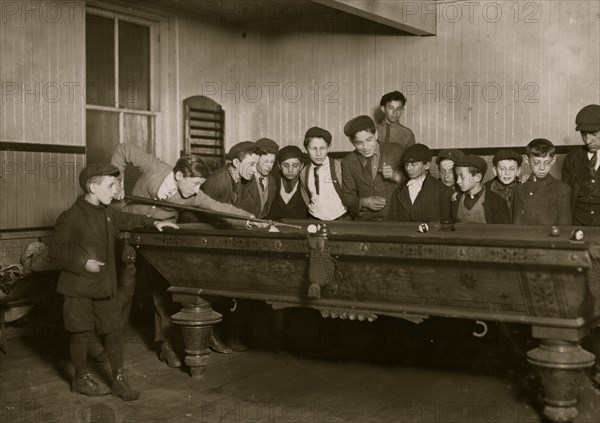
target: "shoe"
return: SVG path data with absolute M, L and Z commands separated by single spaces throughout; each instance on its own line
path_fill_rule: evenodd
M 213 332 L 210 337 L 210 340 L 209 345 L 212 350 L 219 353 L 225 354 L 229 354 L 233 352 L 231 348 L 221 341 L 221 339 L 217 336 Z
M 181 367 L 182 363 L 181 362 L 173 350 L 169 342 L 168 341 L 161 342 L 161 347 L 159 355 L 159 359 L 167 364 L 170 368 L 177 368 Z
M 235 337 L 236 338 L 232 338 L 228 339 L 228 343 L 231 349 L 235 352 L 243 352 L 248 350 L 248 348 L 239 338 Z
M 110 388 L 100 385 L 94 381 L 91 375 L 88 371 L 83 371 L 75 374 L 73 381 L 71 385 L 71 391 L 74 392 L 80 393 L 87 396 L 104 396 L 110 394 Z
M 98 363 L 108 362 L 109 360 L 108 356 L 105 350 L 104 350 L 95 356 L 94 360 L 97 364 Z
M 124 369 L 118 369 L 115 374 L 113 379 L 113 383 L 111 389 L 111 395 L 119 398 L 125 401 L 131 401 L 139 399 L 139 392 L 135 391 L 129 386 L 126 374 Z

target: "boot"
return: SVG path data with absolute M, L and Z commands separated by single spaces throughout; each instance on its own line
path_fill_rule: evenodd
M 233 352 L 243 352 L 248 350 L 248 347 L 243 343 L 239 337 L 235 336 L 229 336 L 227 342 Z
M 115 374 L 113 379 L 113 383 L 111 389 L 111 395 L 120 398 L 124 401 L 131 401 L 139 399 L 139 393 L 131 388 L 128 383 L 127 377 L 125 372 L 122 368 L 117 370 Z
M 111 392 L 107 387 L 101 386 L 93 380 L 92 375 L 86 370 L 84 370 L 75 374 L 71 386 L 71 391 L 80 393 L 87 396 L 102 396 L 107 395 Z
M 162 341 L 159 355 L 159 359 L 167 364 L 170 368 L 176 368 L 181 367 L 182 363 L 181 362 L 173 350 L 172 347 L 168 341 Z
M 210 341 L 209 345 L 212 350 L 219 353 L 228 354 L 232 353 L 232 349 L 224 343 L 223 342 L 213 331 L 210 336 Z

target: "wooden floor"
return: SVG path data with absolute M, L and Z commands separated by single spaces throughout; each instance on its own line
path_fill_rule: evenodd
M 288 352 L 276 353 L 258 344 L 248 352 L 228 355 L 211 354 L 207 375 L 201 380 L 192 380 L 184 369 L 170 369 L 160 362 L 147 341 L 147 329 L 133 329 L 125 345 L 125 359 L 131 385 L 142 393 L 138 401 L 126 403 L 112 397 L 90 398 L 69 392 L 69 383 L 72 370 L 64 343 L 50 342 L 47 330 L 9 341 L 9 352 L 0 359 L 0 423 L 51 422 L 138 422 L 142 423 L 183 422 L 302 422 L 365 422 L 388 423 L 411 422 L 474 422 L 532 423 L 541 422 L 536 381 L 519 360 L 519 345 L 515 348 L 475 339 L 460 339 L 453 335 L 444 341 L 444 336 L 431 337 L 432 352 L 426 357 L 400 354 L 398 360 L 390 360 L 377 353 L 382 345 L 375 345 L 363 334 L 373 330 L 368 324 L 346 322 L 338 329 L 345 334 L 338 342 L 339 351 L 348 351 L 353 344 L 356 354 L 346 354 L 324 349 L 308 351 L 292 339 Z M 586 378 L 580 390 L 580 414 L 576 422 L 597 423 L 600 415 L 600 395 Z M 105 364 L 96 364 L 93 371 L 108 383 L 109 366 Z M 432 321 L 429 326 L 442 325 L 439 332 L 447 332 L 442 321 Z M 482 342 L 477 348 L 468 346 Z M 370 345 L 378 350 L 369 352 Z

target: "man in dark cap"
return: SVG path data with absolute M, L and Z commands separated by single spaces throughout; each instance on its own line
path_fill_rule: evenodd
M 384 116 L 382 123 L 376 127 L 382 144 L 389 143 L 399 144 L 405 148 L 415 144 L 415 137 L 413 131 L 398 122 L 404 111 L 407 100 L 403 93 L 398 91 L 394 91 L 384 94 L 380 101 L 380 108 Z
M 472 155 L 466 155 L 454 163 L 454 167 L 457 177 L 457 184 L 462 192 L 458 196 L 456 200 L 452 202 L 452 213 L 453 221 L 459 223 L 510 224 L 512 220 L 506 202 L 496 194 L 488 190 L 482 184 L 483 178 L 487 171 L 487 164 L 485 160 L 480 157 Z
M 580 132 L 584 145 L 573 150 L 568 153 L 563 164 L 562 175 L 562 181 L 571 186 L 571 198 L 573 221 L 573 225 L 600 226 L 600 104 L 591 104 L 580 110 L 576 117 L 576 130 Z
M 454 167 L 455 161 L 464 157 L 464 153 L 457 149 L 445 149 L 440 151 L 436 158 L 440 179 L 445 185 L 453 190 L 453 192 L 458 192 L 459 190 L 456 185 Z
M 490 191 L 495 193 L 505 200 L 509 210 L 512 214 L 512 208 L 514 196 L 514 192 L 519 180 L 523 158 L 521 154 L 510 150 L 502 149 L 495 154 L 492 161 L 493 166 L 493 170 L 495 177 L 489 181 L 485 183 L 485 187 Z
M 308 218 L 308 209 L 302 197 L 299 181 L 299 176 L 304 164 L 304 156 L 300 148 L 293 146 L 287 146 L 278 151 L 277 158 L 278 166 L 281 174 L 277 181 L 277 186 L 275 198 L 272 203 L 269 213 L 268 218 L 277 220 L 286 218 L 299 219 L 304 219 Z
M 409 179 L 406 183 L 398 187 L 393 195 L 387 220 L 393 221 L 412 222 L 430 222 L 451 223 L 451 212 L 450 203 L 451 191 L 440 181 L 432 177 L 429 173 L 432 157 L 432 152 L 428 147 L 422 144 L 415 144 L 407 148 L 402 159 L 405 171 Z
M 400 161 L 405 148 L 397 144 L 380 144 L 373 120 L 368 116 L 362 115 L 349 120 L 344 127 L 344 132 L 355 148 L 353 152 L 345 156 L 342 162 L 342 200 L 355 220 L 383 220 L 387 218 L 391 198 L 394 191 L 403 180 L 403 175 L 400 169 Z
M 329 158 L 328 153 L 332 140 L 331 133 L 323 128 L 313 127 L 305 132 L 304 145 L 311 163 L 300 173 L 302 195 L 311 216 L 320 220 L 350 219 L 349 214 L 341 199 L 342 191 L 342 183 L 341 160 Z

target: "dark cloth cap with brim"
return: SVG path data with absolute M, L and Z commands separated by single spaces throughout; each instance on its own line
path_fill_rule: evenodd
M 494 156 L 492 160 L 493 166 L 497 166 L 500 161 L 505 160 L 513 160 L 517 162 L 518 166 L 522 166 L 523 159 L 522 155 L 516 152 L 509 150 L 499 150 Z
M 119 169 L 113 165 L 109 163 L 88 163 L 82 170 L 79 175 L 79 183 L 83 191 L 86 191 L 85 185 L 88 180 L 89 179 L 96 176 L 113 176 L 118 177 L 120 173 Z
M 591 104 L 586 106 L 577 113 L 576 118 L 576 131 L 595 132 L 600 131 L 600 105 L 595 104 Z
M 352 137 L 358 132 L 362 130 L 375 130 L 375 124 L 373 120 L 369 116 L 365 115 L 361 115 L 350 120 L 345 124 L 344 129 L 344 134 L 348 137 Z
M 413 163 L 418 162 L 430 163 L 432 158 L 432 151 L 426 145 L 417 143 L 412 145 L 406 149 L 402 158 L 403 162 Z
M 269 153 L 277 153 L 279 150 L 279 145 L 274 141 L 268 138 L 259 138 L 255 143 L 256 147 L 260 148 L 261 150 L 266 152 Z
M 459 167 L 472 167 L 478 170 L 484 175 L 486 174 L 488 165 L 486 161 L 482 158 L 478 156 L 472 155 L 465 155 L 464 157 L 458 160 L 454 163 L 455 169 Z
M 316 127 L 310 127 L 312 128 L 308 129 L 305 135 L 304 139 L 319 137 L 324 139 L 328 145 L 331 144 L 332 138 L 332 136 L 330 132 L 322 128 Z
M 296 146 L 287 146 L 280 149 L 277 155 L 277 158 L 280 163 L 293 158 L 298 159 L 302 161 L 304 156 L 300 148 Z
M 436 159 L 436 163 L 439 165 L 442 160 L 450 160 L 454 162 L 463 157 L 464 157 L 464 153 L 461 151 L 457 149 L 442 149 L 438 154 Z
M 243 153 L 252 150 L 257 150 L 257 147 L 255 143 L 250 141 L 243 141 L 231 147 L 228 154 L 229 159 L 232 160 L 237 157 L 240 153 Z

